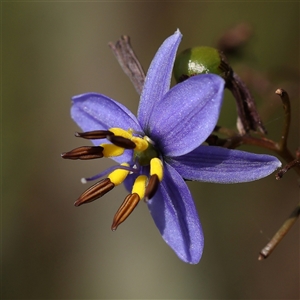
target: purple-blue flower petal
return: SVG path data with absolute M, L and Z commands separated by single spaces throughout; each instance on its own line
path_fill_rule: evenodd
M 224 81 L 220 76 L 212 74 L 199 75 L 194 76 L 183 82 L 174 86 L 153 109 L 150 121 L 149 119 L 150 135 L 151 139 L 155 142 L 164 155 L 169 156 L 180 156 L 193 150 L 205 141 L 214 128 L 217 122 L 222 104 L 224 88 Z
M 142 130 L 136 118 L 125 106 L 101 94 L 93 93 L 87 93 L 72 97 L 73 104 L 71 110 L 71 117 L 83 131 L 104 130 L 114 127 L 118 127 L 127 130 L 131 128 L 142 133 Z M 112 158 L 118 162 L 128 162 L 132 157 L 132 151 L 130 150 L 125 152 L 122 156 Z M 107 142 L 107 140 L 93 140 L 92 142 L 96 145 Z
M 122 128 L 126 130 L 130 128 L 140 131 L 142 130 L 135 116 L 123 105 L 104 95 L 95 93 L 87 93 L 72 97 L 73 104 L 71 110 L 71 115 L 73 119 L 84 131 L 99 130 L 106 130 L 113 127 L 117 127 Z
M 154 197 L 147 202 L 151 214 L 162 236 L 166 242 L 175 252 L 179 258 L 188 263 L 195 264 L 199 262 L 203 251 L 204 241 L 203 233 L 191 194 L 186 184 L 182 178 L 173 167 L 167 164 L 164 164 L 164 177 Z
M 165 93 L 169 90 L 172 73 L 173 66 L 177 50 L 182 37 L 182 35 L 178 29 L 173 35 L 166 39 L 160 47 L 151 63 L 146 76 L 145 82 L 141 96 L 138 112 L 138 119 L 140 123 L 143 128 L 147 128 L 149 119 L 151 115 L 151 112 L 156 103 L 161 100 Z
M 168 158 L 168 162 L 174 167 L 183 178 L 193 180 L 216 183 L 231 183 L 248 182 L 260 179 L 269 175 L 281 166 L 281 162 L 275 157 L 270 155 L 252 153 L 238 150 L 234 150 L 213 146 L 201 146 L 184 156 Z

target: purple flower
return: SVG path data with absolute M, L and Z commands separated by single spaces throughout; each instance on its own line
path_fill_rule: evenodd
M 86 180 L 104 178 L 85 191 L 75 203 L 76 206 L 92 201 L 102 196 L 117 185 L 123 182 L 130 193 L 125 199 L 114 218 L 112 226 L 113 230 L 128 217 L 140 200 L 145 199 L 155 223 L 165 241 L 183 261 L 194 264 L 199 262 L 203 251 L 204 237 L 194 202 L 185 180 L 195 180 L 218 183 L 232 183 L 253 181 L 268 175 L 282 165 L 277 158 L 267 155 L 260 155 L 218 147 L 201 145 L 213 131 L 218 119 L 223 98 L 224 80 L 217 75 L 209 74 L 194 76 L 170 89 L 171 74 L 176 53 L 182 36 L 178 29 L 173 35 L 166 39 L 157 52 L 149 68 L 140 101 L 137 117 L 121 104 L 101 94 L 91 93 L 74 96 L 71 116 L 84 132 L 75 134 L 83 138 L 91 139 L 95 146 L 84 146 L 63 154 L 63 158 L 76 159 L 90 159 L 102 157 L 109 157 L 119 164 L 102 173 Z

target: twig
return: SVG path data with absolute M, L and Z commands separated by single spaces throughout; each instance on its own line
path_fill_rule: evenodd
M 114 44 L 111 42 L 108 44 L 118 61 L 121 67 L 125 73 L 129 78 L 133 84 L 138 94 L 140 95 L 142 91 L 144 83 L 145 78 L 145 74 L 143 69 L 132 48 L 130 42 L 130 37 L 125 35 L 124 35 Z
M 258 260 L 262 260 L 268 257 L 275 248 L 280 242 L 290 229 L 296 221 L 300 214 L 300 201 L 298 205 L 296 208 L 295 208 L 289 217 L 275 234 L 270 241 L 260 252 L 258 258 Z
M 283 130 L 279 146 L 282 151 L 287 148 L 287 140 L 290 126 L 291 116 L 291 110 L 289 97 L 286 91 L 282 89 L 278 89 L 274 92 L 278 95 L 279 95 L 283 104 L 283 108 L 285 113 L 285 117 Z
M 300 158 L 297 154 L 298 158 L 295 159 L 289 163 L 283 168 L 280 170 L 279 170 L 275 176 L 277 180 L 280 180 L 286 172 L 290 170 L 290 169 L 295 167 L 298 166 L 299 168 L 300 164 Z M 297 153 L 299 151 L 298 149 Z

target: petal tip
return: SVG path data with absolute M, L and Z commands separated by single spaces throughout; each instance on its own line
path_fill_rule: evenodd
M 178 35 L 182 36 L 182 34 L 179 28 L 177 28 L 174 34 L 178 34 Z

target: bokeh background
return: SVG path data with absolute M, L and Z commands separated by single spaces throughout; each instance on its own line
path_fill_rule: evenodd
M 112 164 L 108 160 L 87 161 L 67 161 L 60 158 L 60 153 L 82 145 L 82 141 L 73 137 L 78 128 L 70 117 L 70 96 L 90 91 L 103 93 L 121 102 L 135 112 L 138 105 L 138 96 L 130 82 L 121 69 L 107 45 L 109 41 L 115 41 L 123 34 L 130 35 L 135 51 L 146 71 L 159 45 L 179 27 L 184 36 L 179 51 L 194 45 L 214 46 L 225 30 L 243 21 L 252 26 L 253 35 L 239 58 L 232 58 L 232 65 L 251 86 L 261 86 L 261 91 L 253 90 L 271 138 L 279 138 L 283 122 L 283 114 L 279 98 L 274 93 L 276 88 L 282 87 L 290 91 L 293 111 L 289 147 L 293 151 L 299 146 L 299 94 L 297 90 L 299 70 L 299 2 L 280 1 L 256 2 L 198 1 L 168 2 L 118 1 L 70 2 L 66 1 L 44 2 L 1 2 L 2 16 L 2 256 L 2 299 L 176 299 L 299 299 L 299 220 L 269 258 L 261 263 L 257 260 L 258 252 L 269 240 L 299 201 L 299 182 L 295 172 L 291 171 L 279 182 L 272 175 L 257 182 L 234 185 L 219 185 L 204 183 L 190 183 L 205 234 L 205 248 L 203 258 L 197 266 L 182 263 L 161 238 L 149 214 L 145 204 L 141 203 L 127 221 L 113 233 L 110 228 L 113 216 L 126 194 L 124 187 L 118 187 L 96 202 L 76 209 L 72 204 L 85 188 L 80 182 L 81 177 L 93 175 Z M 232 99 L 226 99 L 220 123 L 234 128 L 236 115 Z M 270 153 L 252 147 L 252 151 Z

